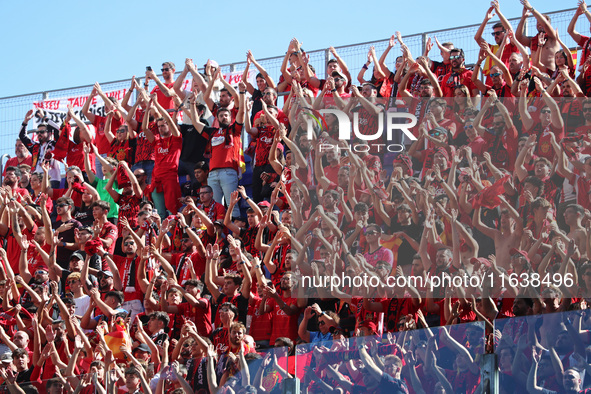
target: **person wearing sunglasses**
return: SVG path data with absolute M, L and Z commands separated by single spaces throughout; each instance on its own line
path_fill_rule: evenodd
M 464 57 L 464 50 L 459 48 L 453 48 L 450 52 L 451 71 L 441 79 L 441 86 L 443 93 L 443 97 L 453 97 L 455 88 L 457 86 L 463 84 L 467 86 L 473 98 L 479 96 L 479 91 L 472 81 L 472 75 L 473 71 L 465 68 Z
M 493 1 L 490 8 L 488 10 L 483 21 L 474 37 L 475 41 L 480 45 L 485 45 L 494 53 L 496 54 L 506 37 L 507 29 L 512 30 L 511 25 L 500 11 L 498 1 Z M 489 44 L 483 39 L 483 34 L 486 27 L 495 14 L 499 16 L 500 22 L 495 23 L 492 27 L 492 35 L 495 42 L 494 46 Z M 519 53 L 519 49 L 512 41 L 505 44 L 501 59 L 503 64 L 508 64 L 510 56 L 514 53 Z M 488 76 L 494 63 L 494 59 L 491 57 L 487 57 L 482 70 L 485 76 Z M 488 77 L 487 79 L 487 85 L 489 82 Z
M 511 116 L 511 110 L 504 103 L 513 105 L 511 101 L 502 101 L 498 98 L 496 89 L 491 89 L 487 92 L 488 96 L 482 108 L 474 120 L 473 126 L 477 133 L 487 141 L 486 151 L 490 153 L 492 163 L 497 167 L 512 171 L 517 154 L 516 150 L 518 135 L 517 130 L 513 123 Z M 485 119 L 488 114 L 492 114 L 492 122 L 488 121 L 488 127 L 484 127 Z M 500 78 L 496 75 L 493 79 Z
M 520 86 L 519 113 L 522 119 L 525 134 L 538 136 L 534 154 L 540 157 L 546 158 L 552 162 L 554 158 L 555 154 L 551 144 L 551 140 L 550 133 L 554 134 L 555 141 L 560 141 L 564 136 L 564 128 L 565 124 L 557 103 L 550 95 L 543 85 L 539 78 L 534 77 L 534 81 L 536 89 L 542 97 L 543 103 L 538 104 L 539 109 L 539 121 L 534 120 L 527 108 L 527 86 L 530 82 L 525 80 L 521 82 Z
M 507 99 L 514 97 L 510 90 L 513 83 L 513 79 L 507 67 L 490 49 L 485 43 L 481 47 L 482 49 L 472 75 L 472 81 L 482 94 L 486 94 L 489 90 L 494 89 L 498 97 L 504 98 L 504 105 L 506 105 L 511 113 L 513 113 L 515 106 L 513 100 Z M 495 61 L 495 65 L 490 68 L 486 84 L 479 80 L 478 78 L 480 66 L 485 59 L 487 56 Z
M 330 341 L 333 339 L 333 335 L 331 331 L 331 328 L 338 326 L 340 318 L 332 311 L 324 312 L 320 309 L 319 305 L 315 303 L 311 306 L 308 306 L 304 311 L 304 317 L 299 325 L 298 332 L 299 337 L 304 341 L 310 343 L 316 343 L 326 341 Z M 308 331 L 308 323 L 315 315 L 317 318 L 318 331 Z
M 51 157 L 50 152 L 54 149 L 56 142 L 59 137 L 59 126 L 53 122 L 45 118 L 45 114 L 42 109 L 30 110 L 26 113 L 19 135 L 19 139 L 25 146 L 32 156 L 32 162 L 31 167 L 34 172 L 42 172 L 42 165 L 46 162 L 50 165 L 49 172 L 52 186 L 58 187 L 61 180 L 59 163 Z M 27 124 L 35 115 L 40 118 L 41 122 L 35 132 L 37 138 L 37 142 L 33 141 L 27 134 Z
M 173 62 L 163 62 L 161 70 L 164 81 L 163 83 L 151 68 L 147 69 L 145 75 L 145 85 L 146 89 L 150 79 L 154 81 L 157 86 L 153 88 L 149 95 L 156 94 L 158 103 L 166 110 L 176 108 L 172 97 L 175 93 L 173 89 L 174 83 L 175 66 Z

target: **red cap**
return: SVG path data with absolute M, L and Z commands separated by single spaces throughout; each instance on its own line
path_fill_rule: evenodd
M 489 260 L 485 258 L 481 257 L 474 257 L 470 259 L 470 263 L 474 265 L 474 270 L 477 270 L 482 266 L 489 268 L 491 267 L 491 264 Z

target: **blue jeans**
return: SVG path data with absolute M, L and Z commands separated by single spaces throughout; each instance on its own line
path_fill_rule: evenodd
M 229 168 L 222 168 L 210 171 L 208 177 L 208 185 L 212 188 L 214 196 L 214 200 L 219 203 L 223 203 L 221 199 L 225 200 L 226 205 L 229 205 L 231 198 L 231 193 L 237 189 L 238 185 L 238 174 L 236 170 Z M 232 215 L 235 216 L 240 216 L 240 211 L 238 204 L 234 207 Z
M 154 161 L 152 160 L 146 160 L 135 163 L 131 168 L 132 172 L 139 168 L 143 169 L 146 173 L 147 177 L 146 183 L 149 184 L 151 183 L 152 175 L 154 168 Z

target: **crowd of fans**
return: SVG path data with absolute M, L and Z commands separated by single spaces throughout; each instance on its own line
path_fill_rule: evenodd
M 277 392 L 300 385 L 301 392 L 490 393 L 493 380 L 481 378 L 481 362 L 489 353 L 497 353 L 500 392 L 573 393 L 590 391 L 591 314 L 585 312 L 591 295 L 591 98 L 591 39 L 574 30 L 578 17 L 591 15 L 581 0 L 567 31 L 582 49 L 577 72 L 571 52 L 546 17 L 524 0 L 522 18 L 514 32 L 494 0 L 474 38 L 482 48 L 472 70 L 466 67 L 463 49 L 435 40 L 443 61 L 430 60 L 431 38 L 416 60 L 397 31 L 380 59 L 372 46 L 355 82 L 344 61 L 331 46 L 326 78 L 318 77 L 296 38 L 289 43 L 277 84 L 249 51 L 243 77 L 236 88 L 225 80 L 216 61 L 208 61 L 202 74 L 188 58 L 179 76 L 173 62 L 163 62 L 161 78 L 149 67 L 143 85 L 135 78 L 121 103 L 105 94 L 97 82 L 80 112 L 70 107 L 61 124 L 43 120 L 30 138 L 29 120 L 46 116 L 41 107 L 26 113 L 15 149 L 16 156 L 6 163 L 0 195 L 1 268 L 0 273 L 0 392 L 47 392 L 120 393 Z M 390 133 L 380 131 L 395 113 L 413 114 L 418 123 Z M 524 34 L 526 19 L 533 14 L 539 32 L 531 38 Z M 353 138 L 342 139 L 343 123 L 338 110 L 351 120 Z M 97 95 L 105 102 L 104 117 L 89 109 Z M 501 21 L 492 27 L 493 45 L 484 40 L 488 23 L 496 15 Z M 402 51 L 390 70 L 386 58 L 397 44 Z M 256 87 L 248 79 L 250 67 L 257 68 Z M 246 165 L 252 166 L 252 179 L 241 178 Z M 66 165 L 66 179 L 60 177 L 60 162 Z M 190 92 L 182 88 L 190 73 Z

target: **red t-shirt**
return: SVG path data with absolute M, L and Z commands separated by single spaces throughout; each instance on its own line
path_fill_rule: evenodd
M 440 84 L 443 91 L 443 97 L 454 97 L 455 86 L 462 84 L 467 86 L 471 93 L 473 89 L 477 88 L 471 80 L 472 74 L 472 70 L 462 69 L 461 73 L 457 73 L 452 71 L 445 75 L 442 80 Z
M 83 148 L 83 144 L 77 144 L 69 140 L 68 151 L 66 158 L 67 166 L 75 166 L 79 167 L 83 171 L 85 171 L 84 160 L 85 154 Z M 92 172 L 96 173 L 96 169 L 95 154 L 90 151 L 89 156 L 90 164 Z
M 251 294 L 251 302 L 249 308 L 249 313 L 252 317 L 250 332 L 249 332 L 255 341 L 269 340 L 272 330 L 272 312 L 267 313 L 259 314 L 259 307 L 262 300 L 260 297 Z M 270 305 L 269 299 L 265 302 Z
M 113 242 L 112 242 L 110 247 L 109 247 L 107 252 L 111 254 L 114 252 L 115 246 L 116 241 L 118 236 L 118 231 L 117 226 L 107 221 L 106 221 L 101 229 L 99 233 L 99 238 L 104 239 L 112 239 Z
M 158 103 L 165 109 L 174 109 L 175 107 L 174 101 L 172 96 L 168 97 L 162 92 L 158 86 L 156 86 L 151 92 L 151 94 L 156 93 Z M 174 82 L 170 82 L 172 83 L 163 83 L 163 85 L 170 89 L 174 87 Z
M 552 162 L 554 158 L 554 151 L 552 147 L 551 142 L 550 132 L 555 135 L 556 141 L 560 141 L 564 136 L 564 128 L 556 128 L 550 123 L 545 129 L 538 120 L 531 129 L 526 131 L 528 135 L 534 134 L 538 136 L 537 141 L 536 148 L 534 154 L 540 157 L 544 157 Z
M 178 167 L 182 146 L 182 136 L 171 136 L 163 139 L 160 135 L 155 135 L 154 138 L 153 146 L 155 154 L 155 164 L 153 174 L 153 178 L 156 180 L 163 180 L 166 178 L 171 176 L 178 177 Z
M 95 144 L 96 144 L 99 154 L 107 154 L 110 149 L 110 144 L 105 134 L 104 130 L 105 128 L 106 118 L 95 114 L 95 118 L 93 124 L 96 130 Z M 122 124 L 123 120 L 122 118 L 118 119 L 113 117 L 111 124 L 111 130 L 117 130 Z
M 19 160 L 17 156 L 8 159 L 5 165 L 2 176 L 3 175 L 4 177 L 6 174 L 6 168 L 11 167 L 9 166 L 17 167 L 22 164 L 26 164 L 30 166 L 32 166 L 32 155 L 28 155 L 22 162 L 19 162 Z
M 296 313 L 290 316 L 285 313 L 279 306 L 274 299 L 270 299 L 269 304 L 272 308 L 271 315 L 272 313 L 272 330 L 270 339 L 270 343 L 274 343 L 277 338 L 282 337 L 288 337 L 295 343 L 298 337 L 298 323 L 299 313 Z M 293 305 L 297 305 L 297 298 L 285 298 L 281 296 L 282 300 L 289 306 Z
M 227 129 L 220 128 L 204 127 L 202 134 L 211 144 L 210 172 L 216 169 L 231 168 L 238 171 L 239 167 L 242 125 L 234 121 Z
M 202 204 L 199 205 L 199 208 L 203 210 L 212 222 L 219 220 L 223 221 L 225 217 L 226 211 L 225 207 L 223 205 L 212 200 L 211 204 L 207 208 Z
M 289 119 L 281 109 L 278 109 L 278 111 L 277 120 L 282 124 L 286 126 L 286 127 L 289 126 Z M 253 125 L 258 118 L 265 112 L 263 111 L 259 111 L 255 116 L 253 119 Z
M 178 309 L 180 314 L 185 316 L 188 319 L 195 323 L 199 335 L 209 337 L 212 331 L 211 314 L 211 305 L 209 300 L 205 298 L 200 298 L 199 300 L 206 303 L 206 307 L 202 308 L 192 305 L 186 302 L 178 305 Z

